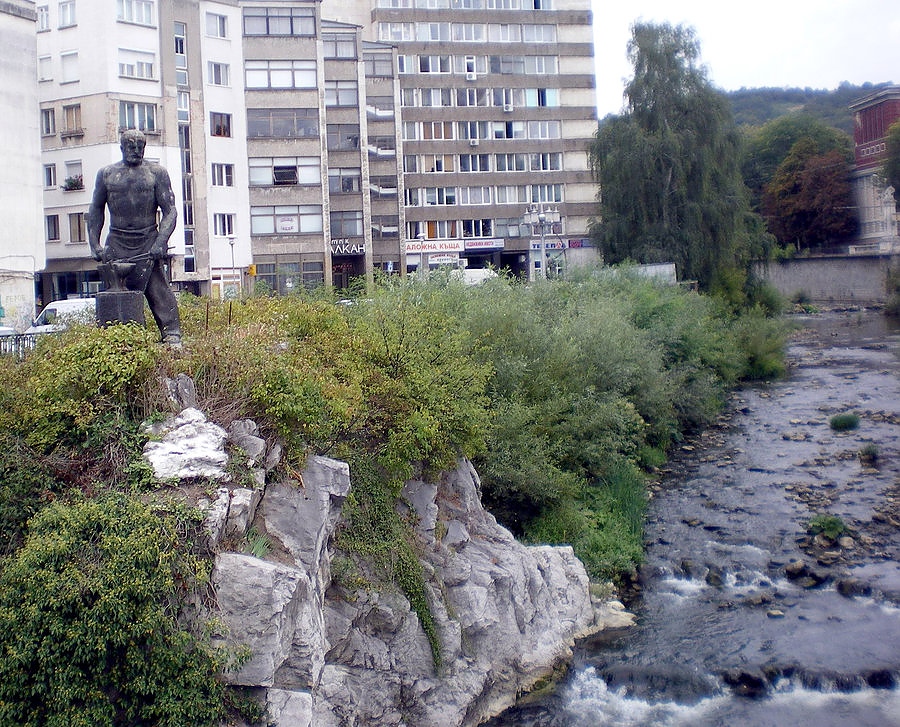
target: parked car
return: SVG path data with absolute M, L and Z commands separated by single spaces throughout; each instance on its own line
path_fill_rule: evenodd
M 79 298 L 54 301 L 46 305 L 25 333 L 32 334 L 52 333 L 63 330 L 73 322 L 91 322 L 95 320 L 96 312 L 96 302 L 94 298 Z
M 13 336 L 17 334 L 16 330 L 14 328 L 7 326 L 0 326 L 0 337 Z

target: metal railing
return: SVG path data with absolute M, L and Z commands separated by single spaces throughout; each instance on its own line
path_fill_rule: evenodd
M 5 355 L 14 356 L 18 359 L 23 359 L 27 352 L 31 351 L 35 346 L 38 336 L 43 334 L 15 334 L 17 335 L 0 336 L 0 355 Z

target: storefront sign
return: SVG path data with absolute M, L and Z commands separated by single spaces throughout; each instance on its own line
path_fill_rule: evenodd
M 429 254 L 429 265 L 457 265 L 459 261 L 459 257 L 458 253 L 438 253 L 438 254 Z
M 365 242 L 352 240 L 346 239 L 331 239 L 331 247 L 332 255 L 339 256 L 356 256 L 365 254 Z
M 566 241 L 553 239 L 555 240 L 545 240 L 544 246 L 546 250 L 565 250 L 568 246 Z M 531 251 L 541 251 L 541 241 L 532 239 L 531 242 Z
M 298 217 L 295 215 L 291 216 L 276 216 L 276 231 L 279 233 L 298 233 Z
M 465 239 L 465 250 L 487 250 L 504 249 L 504 240 L 501 238 L 482 238 L 477 239 Z
M 465 248 L 463 240 L 442 240 L 430 239 L 420 240 L 406 240 L 406 253 L 435 253 L 458 252 L 463 252 Z

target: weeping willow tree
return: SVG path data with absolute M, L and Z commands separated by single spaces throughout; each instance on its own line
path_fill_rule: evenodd
M 591 148 L 592 171 L 601 188 L 599 218 L 592 228 L 592 235 L 610 265 L 627 259 L 642 263 L 675 262 L 681 279 L 698 280 L 703 289 L 720 289 L 739 297 L 747 262 L 755 246 L 762 246 L 766 239 L 762 220 L 751 213 L 740 169 L 741 137 L 733 121 L 727 98 L 712 87 L 699 63 L 700 49 L 692 28 L 664 24 L 635 23 L 627 52 L 635 74 L 625 90 L 626 108 L 622 115 L 610 117 L 599 127 Z

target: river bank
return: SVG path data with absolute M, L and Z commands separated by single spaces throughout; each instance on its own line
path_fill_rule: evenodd
M 647 554 L 640 580 L 640 598 L 632 603 L 638 622 L 635 628 L 582 644 L 569 676 L 553 696 L 490 722 L 491 726 L 576 727 L 592 725 L 729 725 L 756 726 L 853 724 L 879 726 L 900 724 L 900 518 L 897 511 L 900 470 L 900 332 L 876 311 L 846 311 L 796 317 L 799 328 L 789 345 L 789 375 L 782 381 L 738 391 L 716 426 L 681 447 L 654 486 L 645 534 Z M 833 540 L 808 533 L 808 525 L 818 514 L 839 517 L 849 530 Z M 847 412 L 859 416 L 858 428 L 840 433 L 829 426 L 830 417 Z M 875 450 L 874 461 L 859 455 Z

